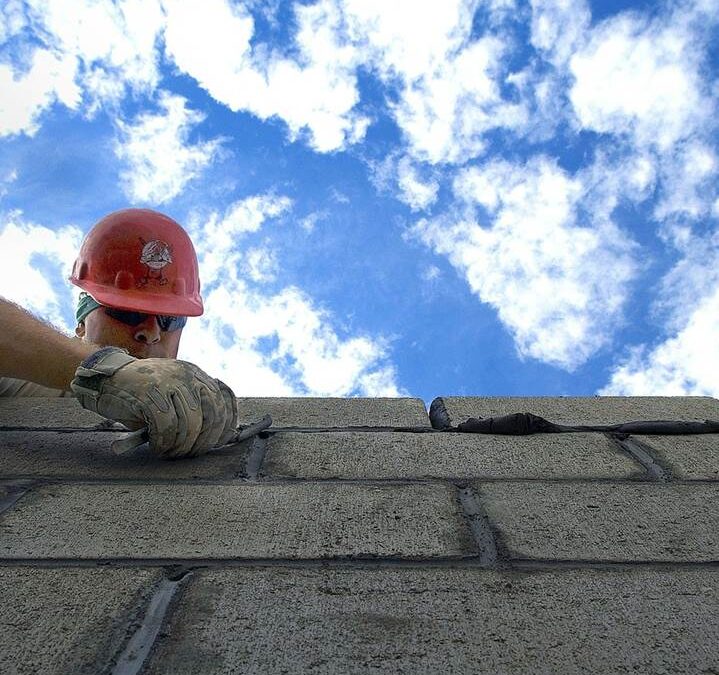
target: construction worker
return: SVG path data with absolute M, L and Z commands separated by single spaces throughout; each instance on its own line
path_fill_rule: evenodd
M 227 441 L 234 433 L 237 420 L 235 397 L 230 388 L 191 363 L 176 360 L 180 339 L 187 317 L 202 315 L 203 311 L 196 254 L 190 238 L 178 223 L 164 215 L 148 209 L 123 209 L 101 219 L 85 237 L 69 281 L 82 289 L 77 309 L 76 338 L 68 337 L 4 299 L 0 301 L 0 396 L 51 396 L 74 395 L 82 406 L 133 430 L 147 427 L 150 448 L 163 457 L 195 456 Z

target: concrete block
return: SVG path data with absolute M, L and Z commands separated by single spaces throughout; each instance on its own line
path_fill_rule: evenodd
M 323 479 L 338 478 L 348 479 L 459 478 L 475 477 L 500 478 L 626 478 L 644 474 L 642 467 L 623 453 L 602 434 L 563 434 L 517 437 L 450 433 L 344 432 L 306 433 L 282 432 L 270 437 L 263 471 L 265 475 Z
M 153 675 L 212 673 L 512 673 L 651 673 L 710 672 L 716 671 L 719 634 L 719 575 L 715 569 L 652 570 L 648 569 L 503 572 L 474 569 L 286 569 L 276 568 L 205 571 L 194 575 L 161 636 L 144 672 Z
M 423 400 L 414 398 L 238 398 L 239 424 L 246 424 L 260 419 L 266 414 L 272 415 L 274 427 L 315 427 L 319 428 L 357 426 L 368 426 L 393 427 L 397 426 L 430 427 L 429 420 Z
M 459 509 L 455 490 L 449 486 L 423 484 L 374 486 L 342 483 L 258 484 L 125 484 L 84 484 L 50 485 L 34 488 L 0 516 L 0 558 L 184 558 L 188 559 L 265 558 L 318 558 L 362 556 L 424 558 L 459 556 L 472 552 L 474 547 Z
M 662 463 L 671 468 L 674 477 L 687 480 L 702 479 L 715 480 L 719 479 L 719 434 L 702 434 L 683 436 L 638 436 L 634 437 L 651 447 L 654 453 Z
M 475 484 L 480 501 L 488 516 L 490 525 L 499 532 L 500 546 L 512 558 L 559 560 L 655 561 L 719 561 L 719 484 L 674 484 L 623 482 L 579 482 L 563 483 L 508 481 Z
M 239 415 L 238 423 L 243 425 L 260 420 L 266 414 L 272 414 L 274 427 L 316 427 L 320 428 L 354 426 L 366 426 L 393 427 L 397 426 L 430 427 L 429 419 L 422 399 L 408 398 L 274 398 L 237 398 Z M 117 424 L 85 410 L 73 398 L 46 398 L 26 397 L 22 398 L 0 398 L 0 427 L 39 429 L 69 428 L 94 430 L 121 427 Z
M 143 610 L 160 574 L 157 570 L 128 569 L 102 569 L 10 567 L 0 567 L 0 672 L 8 674 L 33 675 L 40 673 L 72 673 L 93 675 L 100 672 L 106 672 L 125 640 L 127 628 Z
M 615 424 L 632 421 L 649 420 L 692 420 L 719 419 L 719 400 L 708 397 L 439 397 L 432 402 L 430 413 L 433 426 L 441 429 L 447 424 L 455 426 L 471 417 L 490 417 L 520 412 L 528 412 L 544 417 L 552 422 L 569 425 L 584 424 Z
M 19 477 L 40 477 L 84 479 L 133 480 L 172 479 L 227 479 L 235 477 L 243 472 L 250 447 L 250 441 L 216 450 L 197 458 L 169 461 L 160 459 L 152 453 L 146 445 L 119 456 L 113 453 L 110 446 L 114 440 L 124 437 L 125 433 L 84 431 L 78 432 L 28 431 L 0 432 L 0 478 Z
M 20 398 L 0 398 L 0 427 L 39 429 L 46 429 L 69 428 L 94 430 L 101 429 L 122 429 L 122 426 L 86 410 L 73 398 L 18 397 Z

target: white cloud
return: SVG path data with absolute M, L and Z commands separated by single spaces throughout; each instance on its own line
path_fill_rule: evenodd
M 6 0 L 0 8 L 0 43 L 7 41 L 10 38 L 20 33 L 22 29 L 26 26 L 28 21 L 23 3 L 19 0 Z
M 274 281 L 279 270 L 278 262 L 275 253 L 265 248 L 251 248 L 246 250 L 243 256 L 243 270 L 253 282 L 260 283 Z
M 341 5 L 347 24 L 347 32 L 352 42 L 362 47 L 367 60 L 375 64 L 381 75 L 387 79 L 398 77 L 407 82 L 416 81 L 442 68 L 448 57 L 460 49 L 469 36 L 472 17 L 478 4 L 475 0 L 446 0 L 440 3 L 400 0 L 390 3 L 379 0 L 342 0 Z
M 660 236 L 671 241 L 684 224 L 701 222 L 711 211 L 718 194 L 719 162 L 716 155 L 716 92 L 712 93 L 706 74 L 707 50 L 719 17 L 711 2 L 687 2 L 670 6 L 652 16 L 635 12 L 624 12 L 608 19 L 586 33 L 584 43 L 578 40 L 576 53 L 569 58 L 569 68 L 574 78 L 569 94 L 578 128 L 613 135 L 612 144 L 624 153 L 626 163 L 640 160 L 646 168 L 646 179 L 652 190 L 643 194 L 642 199 L 653 198 L 654 217 L 659 223 Z
M 69 332 L 75 325 L 69 325 L 62 315 L 62 308 L 74 304 L 75 293 L 67 281 L 82 240 L 82 232 L 76 226 L 67 226 L 54 230 L 25 220 L 19 210 L 0 215 L 0 247 L 2 262 L 0 266 L 0 295 L 14 302 Z
M 500 88 L 507 48 L 501 37 L 489 36 L 470 42 L 472 17 L 479 3 L 475 0 L 453 0 L 443 3 L 396 2 L 389 5 L 372 0 L 319 0 L 313 4 L 293 4 L 297 30 L 283 53 L 266 43 L 253 43 L 256 28 L 248 9 L 229 0 L 125 0 L 117 3 L 80 0 L 69 7 L 59 0 L 32 0 L 32 16 L 48 50 L 68 68 L 67 76 L 76 82 L 87 101 L 85 112 L 91 114 L 102 104 L 119 102 L 128 87 L 136 92 L 149 92 L 159 84 L 158 51 L 164 37 L 165 56 L 232 111 L 246 110 L 263 120 L 276 117 L 285 121 L 292 140 L 306 136 L 311 147 L 320 152 L 336 151 L 363 139 L 371 119 L 359 110 L 358 68 L 375 71 L 389 88 L 399 84 L 399 96 L 392 112 L 406 137 L 411 154 L 430 162 L 459 161 L 482 153 L 485 147 L 484 134 L 498 128 L 518 129 L 526 120 L 525 106 L 502 99 Z M 509 4 L 501 1 L 493 11 L 506 15 Z M 43 101 L 32 106 L 34 117 L 49 104 Z
M 589 222 L 598 224 L 611 221 L 615 210 L 620 204 L 628 202 L 635 204 L 641 203 L 652 196 L 659 180 L 657 172 L 656 158 L 651 154 L 627 154 L 610 147 L 606 149 L 598 149 L 593 162 L 585 166 L 577 172 L 576 177 L 583 186 L 582 198 L 578 205 Z
M 323 210 L 310 213 L 306 216 L 300 219 L 299 223 L 303 230 L 304 230 L 308 233 L 312 233 L 319 222 L 327 219 L 329 215 L 329 211 Z
M 470 216 L 419 221 L 412 232 L 436 252 L 447 256 L 452 265 L 464 276 L 473 292 L 483 301 L 497 309 L 499 318 L 513 334 L 519 353 L 571 370 L 582 363 L 608 343 L 614 326 L 620 321 L 620 313 L 628 292 L 628 285 L 635 273 L 631 242 L 607 219 L 581 226 L 576 212 L 585 190 L 581 180 L 569 177 L 548 158 L 535 158 L 522 167 L 499 161 L 462 171 L 455 182 L 455 193 L 468 204 L 481 206 L 493 221 L 492 227 L 482 226 Z
M 702 142 L 695 140 L 678 146 L 672 155 L 665 157 L 661 163 L 662 177 L 662 195 L 655 207 L 654 215 L 659 220 L 678 215 L 694 219 L 700 218 L 709 214 L 717 194 L 716 178 L 719 171 L 719 161 L 713 148 Z
M 117 104 L 128 87 L 136 92 L 150 92 L 159 82 L 156 42 L 164 20 L 159 0 L 120 0 L 116 2 L 80 0 L 70 3 L 60 0 L 30 0 L 25 4 L 12 1 L 4 4 L 0 14 L 0 42 L 13 36 L 19 36 L 25 30 L 32 33 L 32 40 L 24 39 L 18 60 L 5 55 L 0 66 L 0 89 L 3 93 L 3 101 L 0 105 L 0 135 L 23 133 L 31 135 L 37 131 L 41 114 L 57 102 L 72 110 L 80 110 L 89 115 L 105 103 Z
M 612 372 L 609 383 L 599 391 L 599 395 L 701 395 L 719 397 L 719 319 L 719 285 L 711 294 L 694 302 L 686 325 L 673 336 L 653 348 L 641 347 L 632 350 L 629 357 Z
M 179 69 L 195 78 L 212 96 L 238 110 L 241 106 L 239 102 L 246 96 L 265 87 L 261 73 L 252 71 L 247 62 L 251 55 L 250 40 L 254 31 L 254 23 L 251 17 L 240 5 L 222 0 L 198 0 L 178 1 L 168 0 L 164 4 L 167 15 L 165 31 L 165 50 L 167 55 L 172 58 Z
M 299 54 L 297 60 L 283 57 L 265 48 L 252 49 L 250 43 L 254 30 L 254 20 L 245 10 L 224 0 L 166 0 L 167 24 L 165 35 L 166 51 L 181 70 L 196 79 L 213 97 L 233 110 L 248 110 L 262 119 L 278 116 L 288 125 L 292 139 L 307 129 L 311 146 L 321 152 L 337 150 L 364 137 L 369 120 L 352 110 L 359 100 L 354 71 L 357 51 L 343 43 L 338 28 L 341 17 L 334 2 L 323 0 L 312 5 L 295 5 L 298 29 L 295 40 Z
M 202 278 L 204 286 L 210 286 L 222 280 L 227 269 L 235 270 L 241 266 L 241 254 L 240 241 L 246 234 L 258 231 L 266 220 L 280 216 L 289 210 L 293 201 L 286 197 L 269 194 L 255 196 L 239 200 L 229 206 L 223 215 L 213 211 L 201 221 L 197 220 L 190 223 L 189 231 L 194 241 L 200 242 L 202 262 Z
M 395 396 L 400 394 L 394 369 L 387 359 L 387 346 L 383 339 L 364 336 L 342 337 L 332 326 L 334 319 L 328 311 L 315 305 L 310 297 L 300 289 L 289 285 L 276 293 L 267 294 L 252 283 L 252 274 L 246 274 L 247 266 L 252 264 L 253 251 L 259 251 L 260 259 L 268 252 L 245 245 L 244 238 L 260 229 L 268 219 L 279 217 L 291 207 L 291 201 L 284 196 L 260 195 L 243 200 L 231 206 L 223 217 L 214 212 L 204 219 L 195 218 L 188 228 L 198 251 L 206 310 L 204 317 L 189 323 L 183 338 L 183 354 L 208 371 L 226 381 L 238 395 L 250 395 Z
M 581 127 L 602 133 L 609 133 L 632 137 L 639 144 L 665 150 L 681 139 L 691 135 L 710 111 L 699 72 L 700 52 L 697 48 L 698 34 L 677 13 L 669 19 L 665 16 L 652 22 L 640 15 L 624 13 L 606 21 L 594 29 L 586 45 L 571 57 L 570 68 L 575 80 L 570 92 L 570 97 Z
M 678 332 L 688 323 L 697 304 L 714 293 L 715 288 L 719 288 L 719 229 L 704 237 L 695 236 L 688 228 L 675 228 L 672 242 L 679 250 L 681 258 L 656 286 L 658 291 L 653 304 L 653 312 L 662 322 L 668 332 Z
M 18 175 L 17 170 L 14 169 L 9 171 L 4 175 L 0 175 L 0 201 L 7 195 L 9 191 L 9 187 L 17 180 Z
M 437 180 L 433 178 L 427 181 L 422 180 L 416 166 L 414 166 L 409 158 L 405 157 L 400 160 L 398 164 L 398 183 L 400 191 L 400 199 L 409 205 L 413 211 L 423 210 L 429 207 L 436 201 L 439 188 L 439 184 Z
M 389 4 L 375 0 L 319 0 L 313 4 L 294 4 L 297 27 L 288 57 L 262 44 L 253 44 L 254 22 L 247 9 L 224 0 L 164 0 L 167 12 L 166 51 L 180 69 L 194 78 L 216 99 L 234 110 L 246 110 L 265 120 L 276 115 L 287 124 L 293 140 L 307 130 L 311 147 L 322 153 L 339 149 L 363 139 L 370 120 L 358 111 L 357 68 L 373 70 L 388 87 L 399 86 L 399 98 L 391 110 L 407 139 L 410 150 L 417 158 L 432 162 L 459 161 L 480 154 L 485 148 L 484 134 L 501 127 L 516 129 L 527 120 L 524 106 L 503 99 L 500 89 L 507 49 L 501 37 L 488 36 L 470 42 L 472 18 L 479 2 L 462 0 L 439 3 L 394 2 Z M 506 3 L 500 3 L 495 11 L 506 13 Z
M 441 271 L 437 266 L 433 265 L 429 265 L 423 270 L 421 275 L 423 280 L 426 282 L 433 282 L 438 279 L 441 275 Z
M 392 152 L 379 161 L 367 161 L 370 172 L 370 180 L 378 191 L 394 193 L 399 200 L 410 206 L 412 211 L 418 211 L 426 209 L 436 202 L 440 186 L 436 171 L 414 162 L 409 155 L 401 156 L 399 152 Z
M 78 60 L 77 78 L 91 98 L 102 99 L 111 91 L 113 97 L 127 86 L 136 91 L 150 91 L 159 81 L 157 62 L 156 41 L 163 22 L 163 16 L 159 0 L 120 0 L 116 2 L 99 2 L 92 0 L 77 0 L 69 4 L 63 0 L 30 0 L 32 18 L 51 49 Z
M 80 101 L 80 91 L 74 82 L 75 64 L 73 57 L 59 57 L 47 50 L 38 49 L 32 55 L 29 70 L 24 73 L 17 72 L 12 66 L 0 63 L 0 89 L 2 96 L 0 103 L 0 136 L 23 133 L 33 135 L 39 127 L 39 115 L 58 100 L 69 108 L 76 108 Z
M 611 373 L 609 382 L 599 393 L 611 395 L 704 395 L 719 396 L 719 319 L 719 229 L 704 237 L 696 236 L 686 227 L 673 238 L 673 243 L 681 248 L 682 257 L 657 285 L 658 292 L 653 304 L 651 313 L 655 321 L 662 324 L 664 339 L 652 345 L 640 345 L 630 349 L 627 358 L 616 364 Z
M 486 149 L 485 133 L 498 128 L 518 129 L 526 120 L 526 111 L 522 105 L 504 101 L 501 96 L 498 79 L 506 49 L 501 41 L 493 37 L 485 37 L 470 45 L 436 71 L 414 82 L 407 83 L 399 102 L 394 108 L 394 115 L 407 138 L 410 152 L 419 159 L 432 163 L 459 162 L 481 155 Z
M 386 396 L 400 395 L 394 370 L 386 361 L 386 347 L 379 341 L 365 337 L 341 339 L 330 326 L 331 317 L 313 304 L 309 298 L 297 288 L 289 287 L 274 295 L 262 295 L 242 281 L 236 279 L 205 293 L 206 315 L 188 325 L 183 336 L 183 353 L 204 369 L 228 383 L 238 395 L 251 395 Z M 261 348 L 264 340 L 275 345 L 269 350 Z
M 292 140 L 307 132 L 310 145 L 321 153 L 340 149 L 363 138 L 370 120 L 353 109 L 359 101 L 355 69 L 362 59 L 357 49 L 348 43 L 341 29 L 342 15 L 335 1 L 323 0 L 311 5 L 295 4 L 297 29 L 289 58 L 264 44 L 250 45 L 255 25 L 247 10 L 228 0 L 79 0 L 69 4 L 61 0 L 30 0 L 27 13 L 8 5 L 0 16 L 0 35 L 16 34 L 29 23 L 36 40 L 25 45 L 38 65 L 24 78 L 19 67 L 1 66 L 0 79 L 4 91 L 12 91 L 13 109 L 0 110 L 0 133 L 35 132 L 38 116 L 56 100 L 76 110 L 84 98 L 84 112 L 90 116 L 101 106 L 119 104 L 128 89 L 136 93 L 150 94 L 159 84 L 159 47 L 164 36 L 165 55 L 183 72 L 191 76 L 215 98 L 234 111 L 246 110 L 262 119 L 280 117 L 288 126 Z
M 563 66 L 578 47 L 584 42 L 591 18 L 590 10 L 585 0 L 531 0 L 532 15 L 530 31 L 530 42 L 535 48 L 543 53 L 544 57 L 556 66 Z
M 485 133 L 500 128 L 518 129 L 526 120 L 526 110 L 522 104 L 503 99 L 500 86 L 507 73 L 505 63 L 509 47 L 500 31 L 475 40 L 471 38 L 472 18 L 480 3 L 473 0 L 451 0 L 441 3 L 387 2 L 360 0 L 343 0 L 341 4 L 350 40 L 357 46 L 366 62 L 388 87 L 398 87 L 398 97 L 391 110 L 406 139 L 409 152 L 417 159 L 433 163 L 460 162 L 485 152 Z M 494 12 L 506 13 L 505 3 L 495 3 Z
M 192 144 L 188 140 L 191 128 L 204 120 L 204 115 L 186 108 L 186 100 L 182 97 L 161 92 L 158 103 L 164 111 L 158 114 L 145 113 L 140 115 L 130 124 L 118 121 L 120 136 L 114 147 L 118 158 L 125 161 L 127 166 L 120 174 L 126 194 L 135 200 L 160 204 L 173 198 L 212 161 L 220 144 L 219 139 Z

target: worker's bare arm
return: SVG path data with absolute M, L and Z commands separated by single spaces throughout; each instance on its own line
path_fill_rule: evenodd
M 7 300 L 0 297 L 0 376 L 19 378 L 52 388 L 67 390 L 78 366 L 85 358 L 97 350 L 98 346 L 65 335 Z

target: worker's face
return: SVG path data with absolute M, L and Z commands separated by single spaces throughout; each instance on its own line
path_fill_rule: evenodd
M 128 325 L 106 314 L 103 308 L 99 307 L 88 314 L 83 322 L 76 327 L 76 335 L 86 341 L 102 346 L 116 346 L 127 350 L 129 354 L 137 358 L 176 358 L 178 350 L 182 329 L 171 331 L 161 331 L 155 315 L 148 315 L 143 322 L 135 326 Z

